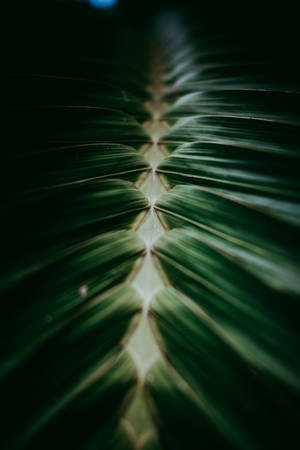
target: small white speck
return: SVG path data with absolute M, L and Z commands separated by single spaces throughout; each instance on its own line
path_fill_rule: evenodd
M 88 286 L 86 285 L 82 285 L 79 289 L 79 293 L 81 297 L 85 297 L 87 295 L 88 291 Z

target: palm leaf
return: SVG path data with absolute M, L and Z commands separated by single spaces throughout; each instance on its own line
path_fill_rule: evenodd
M 239 30 L 239 39 L 231 32 L 189 26 L 197 20 L 166 14 L 140 39 L 107 16 L 92 15 L 84 5 L 73 6 L 74 25 L 68 24 L 71 38 L 84 16 L 92 28 L 86 32 L 106 40 L 100 55 L 98 45 L 91 45 L 90 54 L 77 41 L 76 51 L 64 28 L 69 5 L 64 5 L 54 40 L 57 46 L 32 46 L 31 40 L 1 53 L 5 64 L 1 82 L 10 88 L 2 95 L 6 112 L 4 132 L 10 143 L 1 157 L 3 172 L 3 268 L 0 283 L 2 307 L 0 388 L 3 431 L 0 440 L 2 448 L 31 450 L 52 448 L 138 450 L 200 448 L 278 450 L 299 442 L 300 342 L 298 327 L 300 279 L 299 248 L 299 85 L 292 38 L 278 51 L 276 32 L 255 43 Z M 155 43 L 151 51 L 145 50 L 150 40 Z

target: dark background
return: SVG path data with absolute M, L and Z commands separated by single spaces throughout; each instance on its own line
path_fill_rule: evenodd
M 127 0 L 119 0 L 116 6 L 110 9 L 93 8 L 88 1 L 82 2 L 67 0 L 16 0 L 7 2 L 1 2 L 0 10 L 1 14 L 1 46 L 16 44 L 22 46 L 27 40 L 34 40 L 36 44 L 46 41 L 50 45 L 61 39 L 66 41 L 72 40 L 75 45 L 82 45 L 87 42 L 92 48 L 96 43 L 91 40 L 105 30 L 107 34 L 107 39 L 112 40 L 118 36 L 120 25 L 127 25 L 143 34 L 153 17 L 166 10 L 181 10 L 190 15 L 195 23 L 216 31 L 220 30 L 234 33 L 241 30 L 246 30 L 254 39 L 257 29 L 271 29 L 283 38 L 292 32 L 296 33 L 299 28 L 297 9 L 291 2 L 274 2 L 254 1 L 248 2 L 185 0 L 155 0 L 149 1 Z M 97 47 L 102 43 L 98 41 Z

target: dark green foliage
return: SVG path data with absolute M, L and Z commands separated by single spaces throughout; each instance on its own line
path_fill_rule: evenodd
M 289 68 L 294 65 L 293 53 L 280 48 L 277 54 L 271 41 L 249 43 L 241 34 L 241 41 L 229 40 L 230 32 L 214 36 L 194 32 L 189 36 L 177 37 L 179 26 L 165 36 L 165 50 L 170 60 L 168 102 L 174 102 L 164 117 L 172 125 L 162 141 L 171 154 L 157 167 L 164 183 L 172 188 L 155 206 L 162 221 L 169 230 L 154 245 L 153 254 L 166 278 L 167 287 L 156 296 L 150 307 L 150 315 L 154 332 L 172 369 L 160 363 L 150 370 L 146 385 L 153 412 L 166 448 L 218 448 L 278 450 L 298 443 L 300 379 L 299 293 L 299 157 L 300 123 L 297 109 L 299 86 Z M 262 51 L 267 55 L 262 62 Z
M 156 26 L 142 23 L 139 30 L 130 28 L 130 8 L 124 20 L 122 7 L 113 15 L 97 13 L 85 4 L 62 4 L 58 1 L 21 10 L 14 26 L 3 24 L 2 73 L 3 150 L 1 154 L 2 240 L 0 359 L 1 424 L 0 447 L 6 450 L 70 449 L 75 450 L 198 450 L 279 450 L 299 447 L 300 364 L 299 305 L 300 281 L 299 245 L 300 195 L 299 172 L 300 130 L 299 99 L 299 50 L 294 30 L 257 29 L 248 21 L 199 14 L 196 7 L 183 21 L 178 14 L 161 15 Z M 150 301 L 148 318 L 161 353 L 141 381 L 137 365 L 125 348 L 140 318 L 144 300 L 131 284 L 145 254 L 151 255 L 166 286 Z M 152 117 L 146 106 L 152 94 L 147 88 L 154 58 L 159 58 L 163 70 L 164 104 L 159 118 L 169 126 L 160 143 L 168 155 L 155 170 L 168 190 L 153 206 L 143 194 L 141 182 L 152 169 L 143 154 L 152 142 L 143 123 Z M 129 424 L 126 412 L 139 385 L 157 432 L 152 428 L 142 436 L 136 436 L 133 423 Z M 166 228 L 149 251 L 135 231 L 149 210 Z

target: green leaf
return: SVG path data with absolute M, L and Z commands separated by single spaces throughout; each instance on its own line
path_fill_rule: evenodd
M 268 121 L 273 121 L 277 123 L 286 123 L 292 125 L 299 125 L 300 119 L 299 111 L 297 106 L 299 102 L 299 94 L 285 92 L 267 91 L 251 89 L 238 89 L 235 85 L 235 89 L 216 89 L 215 85 L 213 89 L 199 92 L 195 92 L 179 97 L 177 101 L 171 106 L 166 115 L 166 120 L 170 120 L 179 119 L 183 116 L 190 116 L 194 114 L 199 114 L 199 110 L 204 115 L 222 116 L 227 117 L 264 119 Z
M 93 449 L 100 445 L 107 450 L 114 448 L 133 448 L 117 426 L 124 409 L 124 402 L 130 399 L 135 382 L 134 366 L 127 354 L 123 354 L 119 357 L 102 358 L 98 356 L 85 367 L 82 361 L 80 366 L 70 374 L 70 356 L 64 369 L 62 359 L 55 360 L 51 359 L 45 365 L 41 366 L 42 358 L 37 359 L 36 373 L 33 377 L 23 372 L 22 377 L 22 383 L 13 391 L 6 392 L 2 397 L 6 405 L 6 416 L 3 420 L 4 428 L 2 439 L 9 448 L 53 448 L 57 443 L 57 436 L 64 434 L 64 445 L 81 449 Z M 45 384 L 45 379 L 50 379 L 54 376 L 56 382 L 49 385 Z M 80 357 L 80 352 L 73 356 L 74 363 Z M 57 357 L 64 355 L 57 354 L 57 343 L 54 349 Z M 27 391 L 23 390 L 25 379 Z M 57 370 L 57 361 L 62 372 Z M 91 346 L 96 349 L 95 345 Z
M 163 448 L 170 449 L 182 449 L 187 445 L 192 448 L 199 439 L 199 435 L 207 448 L 222 449 L 226 450 L 231 448 L 222 437 L 221 433 L 215 425 L 213 416 L 209 413 L 208 409 L 200 398 L 195 393 L 191 387 L 167 364 L 161 360 L 154 364 L 147 376 L 145 387 L 145 392 L 157 427 L 158 427 Z M 154 449 L 158 448 L 154 445 Z M 145 449 L 149 449 L 146 445 Z
M 3 345 L 2 352 L 6 361 L 2 368 L 3 372 L 10 371 L 24 359 L 41 342 L 58 327 L 82 307 L 96 295 L 126 280 L 143 253 L 144 247 L 135 233 L 128 231 L 120 231 L 102 235 L 86 242 L 58 248 L 49 255 L 40 255 L 26 262 L 25 267 L 21 267 L 18 272 L 8 272 L 7 278 L 2 281 L 2 287 L 5 291 L 2 296 L 2 305 L 6 312 L 6 322 L 2 326 L 1 332 Z M 17 309 L 18 315 L 14 314 Z
M 199 231 L 199 238 L 215 249 L 224 254 L 278 290 L 300 294 L 298 256 L 299 249 L 297 243 L 299 228 L 274 219 L 266 214 L 247 207 L 229 198 L 222 192 L 200 187 L 178 185 L 156 203 L 156 208 L 165 224 L 169 228 L 189 226 Z
M 230 307 L 224 293 L 222 297 L 218 296 L 218 286 L 205 289 L 205 284 L 197 285 L 192 299 L 195 280 L 182 278 L 176 283 L 172 277 L 171 282 L 192 298 L 188 298 L 169 287 L 157 295 L 151 307 L 151 313 L 160 344 L 165 354 L 183 380 L 172 386 L 172 372 L 160 367 L 149 373 L 147 388 L 156 407 L 153 414 L 162 428 L 162 440 L 166 431 L 167 448 L 183 448 L 184 437 L 190 432 L 188 439 L 195 443 L 198 431 L 204 428 L 205 445 L 215 444 L 219 448 L 227 447 L 231 448 L 250 449 L 255 445 L 258 449 L 273 448 L 283 432 L 291 441 L 296 438 L 297 420 L 297 403 L 299 395 L 298 366 L 294 367 L 294 373 L 287 371 L 287 355 L 282 356 L 282 350 L 295 354 L 288 345 L 292 342 L 286 336 L 285 330 L 278 330 L 278 324 L 265 315 L 266 310 L 259 311 L 254 308 L 260 304 L 250 305 L 245 296 L 240 297 L 240 308 L 237 298 L 233 299 Z M 183 421 L 170 431 L 170 425 L 174 425 L 183 415 Z M 218 435 L 224 437 L 224 443 L 219 441 Z M 171 266 L 166 273 L 171 274 Z M 277 377 L 282 379 L 284 383 L 279 382 Z M 180 277 L 178 269 L 175 276 Z
M 227 31 L 218 33 L 208 24 L 189 31 L 177 21 L 162 31 L 167 68 L 165 101 L 169 104 L 163 116 L 170 127 L 160 140 L 169 156 L 159 164 L 157 171 L 164 185 L 170 190 L 159 198 L 154 207 L 166 231 L 154 243 L 152 254 L 165 286 L 151 301 L 149 312 L 152 328 L 163 356 L 149 371 L 145 386 L 145 393 L 165 449 L 212 448 L 275 450 L 298 441 L 300 384 L 299 379 L 300 362 L 299 358 L 300 342 L 298 328 L 300 278 L 299 263 L 299 117 L 297 106 L 300 86 L 296 79 L 300 69 L 293 56 L 293 44 L 284 47 L 280 39 L 276 46 L 272 36 L 260 35 L 259 45 L 252 45 L 252 35 L 240 31 L 236 36 Z
M 300 386 L 297 380 L 298 359 L 297 352 L 299 341 L 295 334 L 297 325 L 293 318 L 299 313 L 298 299 L 286 294 L 283 301 L 283 288 L 279 285 L 279 293 L 263 283 L 241 264 L 230 251 L 232 246 L 224 247 L 221 240 L 202 231 L 197 232 L 190 230 L 176 229 L 167 233 L 155 243 L 154 251 L 171 285 L 195 302 L 221 326 L 236 350 L 242 354 L 244 358 L 272 373 L 288 384 L 292 384 L 298 390 Z M 291 317 L 287 318 L 292 311 Z

